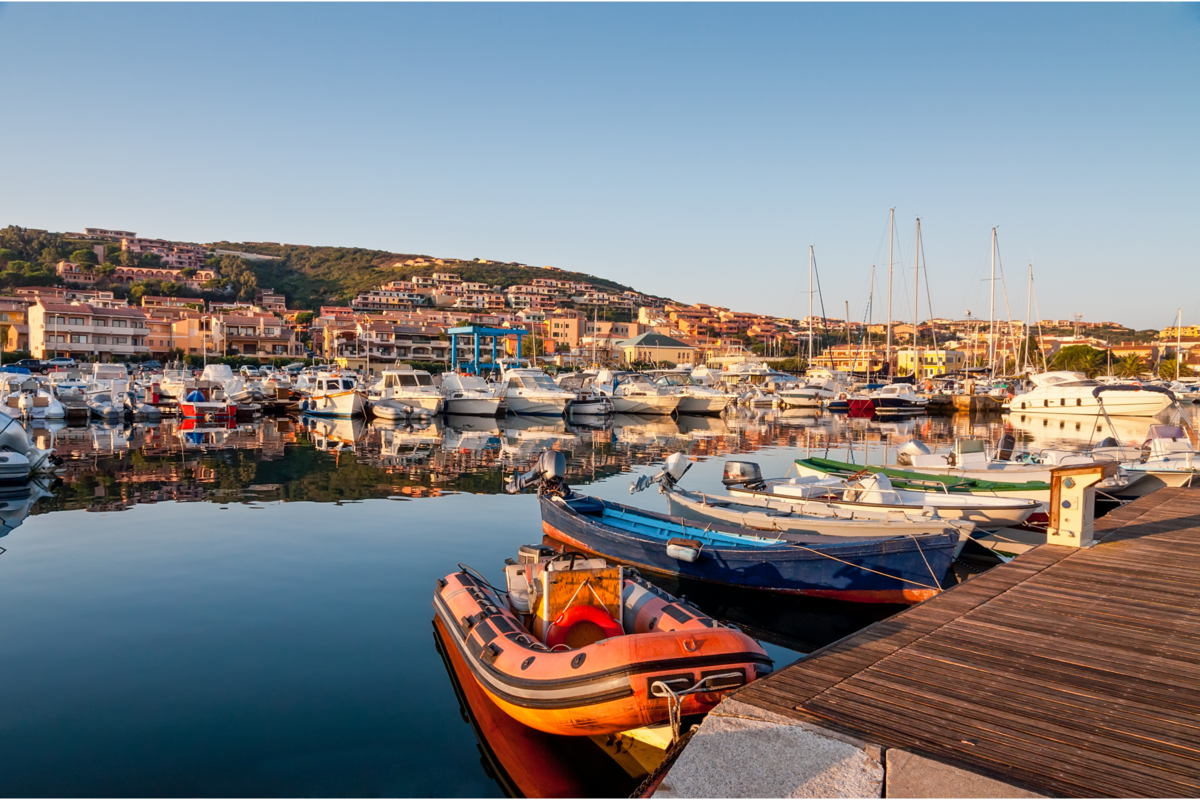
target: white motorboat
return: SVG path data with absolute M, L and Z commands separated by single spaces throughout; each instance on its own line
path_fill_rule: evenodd
M 365 412 L 365 405 L 362 394 L 357 390 L 357 380 L 353 376 L 321 371 L 314 376 L 301 376 L 296 389 L 304 396 L 298 407 L 304 413 L 319 416 L 344 417 L 350 418 L 364 416 Z
M 889 384 L 878 389 L 868 395 L 874 406 L 874 412 L 876 416 L 884 416 L 895 415 L 899 416 L 924 414 L 928 398 L 916 394 L 911 384 Z
M 843 373 L 821 368 L 815 368 L 808 371 L 805 382 L 799 388 L 779 389 L 777 393 L 784 408 L 820 408 L 837 399 L 839 395 L 847 391 L 847 376 Z
M 1190 438 L 1181 425 L 1151 425 L 1139 457 L 1126 461 L 1127 450 L 1113 439 L 1103 440 L 1091 453 L 1096 458 L 1110 457 L 1122 462 L 1122 468 L 1132 475 L 1142 475 L 1141 481 L 1113 494 L 1123 499 L 1129 499 L 1143 496 L 1160 488 L 1200 485 L 1200 468 L 1196 464 L 1196 452 Z
M 196 386 L 196 379 L 191 369 L 180 366 L 172 366 L 166 368 L 159 383 L 160 392 L 178 401 L 182 399 Z
M 595 384 L 596 370 L 566 373 L 556 377 L 555 382 L 562 388 L 574 393 L 575 398 L 568 406 L 567 414 L 571 419 L 605 417 L 615 413 L 615 407 L 610 399 L 601 394 Z
M 661 374 L 654 380 L 654 384 L 674 392 L 680 397 L 677 409 L 680 414 L 695 415 L 718 415 L 737 399 L 736 395 L 703 385 L 693 378 L 688 372 L 678 371 L 670 371 Z
M 1033 389 L 1012 399 L 1008 405 L 1011 412 L 1027 411 L 1042 414 L 1099 414 L 1102 410 L 1109 415 L 1153 417 L 1170 407 L 1175 400 L 1171 390 L 1161 387 L 1136 383 L 1126 384 L 1103 384 L 1078 372 L 1054 371 L 1032 376 Z
M 497 417 L 505 410 L 503 390 L 473 374 L 454 372 L 441 375 L 441 389 L 445 413 L 453 415 Z
M 387 369 L 382 372 L 379 380 L 368 389 L 368 397 L 373 415 L 383 418 L 395 420 L 436 415 L 442 410 L 443 402 L 442 396 L 430 373 L 405 366 L 400 366 L 394 369 Z
M 504 399 L 509 411 L 519 415 L 544 416 L 563 416 L 569 403 L 576 399 L 576 394 L 557 385 L 552 378 L 539 368 L 530 366 L 522 366 L 508 360 L 501 360 L 502 371 L 500 381 Z
M 336 453 L 345 451 L 354 452 L 357 446 L 364 438 L 368 429 L 367 423 L 363 419 L 346 415 L 338 419 L 319 418 L 308 411 L 300 417 L 301 424 L 307 431 L 317 450 Z M 331 415 L 319 415 L 326 418 Z
M 50 392 L 43 388 L 31 376 L 0 372 L 0 412 L 10 417 L 30 420 L 61 419 L 65 418 L 65 410 L 61 402 Z
M 910 516 L 929 517 L 931 508 L 942 519 L 972 522 L 979 530 L 994 530 L 1022 525 L 1031 516 L 1042 509 L 1042 503 L 1035 500 L 895 488 L 886 474 L 871 473 L 857 479 L 812 476 L 777 479 L 763 479 L 757 462 L 732 461 L 725 464 L 723 479 L 730 495 L 742 502 L 758 504 L 789 504 L 802 512 L 811 503 L 845 510 L 857 514 L 861 512 L 898 512 Z
M 263 399 L 262 391 L 252 382 L 241 375 L 235 374 L 227 364 L 208 364 L 203 370 L 200 380 L 218 383 L 222 386 L 226 397 L 238 404 L 249 403 Z
M 617 414 L 646 415 L 669 415 L 677 411 L 681 398 L 678 394 L 653 384 L 646 375 L 634 372 L 615 372 L 605 369 L 598 372 L 596 379 L 596 386 L 603 395 L 612 399 Z

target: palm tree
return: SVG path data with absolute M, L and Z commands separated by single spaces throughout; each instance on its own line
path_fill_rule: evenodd
M 1165 380 L 1173 380 L 1176 375 L 1176 359 L 1173 357 L 1160 361 L 1157 372 L 1159 378 Z M 1179 371 L 1179 377 L 1192 377 L 1193 371 L 1185 365 L 1181 365 Z
M 1128 378 L 1138 378 L 1146 369 L 1145 365 L 1141 357 L 1136 353 L 1122 357 L 1117 363 L 1115 367 L 1115 371 L 1118 376 Z

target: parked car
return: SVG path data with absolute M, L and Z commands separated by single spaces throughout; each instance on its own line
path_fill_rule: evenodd
M 142 369 L 148 371 L 162 370 L 162 364 L 157 360 L 148 360 L 141 363 Z
M 74 358 L 66 357 L 56 357 L 45 362 L 45 365 L 50 368 L 63 367 L 72 367 L 76 366 L 76 361 Z
M 38 359 L 22 359 L 11 364 L 13 366 L 27 369 L 32 373 L 46 374 L 48 370 L 46 363 Z

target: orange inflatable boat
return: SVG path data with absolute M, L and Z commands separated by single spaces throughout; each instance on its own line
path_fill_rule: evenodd
M 506 713 L 531 728 L 562 735 L 589 735 L 614 733 L 708 711 L 729 691 L 771 672 L 771 660 L 755 640 L 714 620 L 620 567 L 575 553 L 558 555 L 543 545 L 522 546 L 519 562 L 506 566 L 507 589 L 497 589 L 467 566 L 439 580 L 433 603 L 440 623 L 482 690 Z

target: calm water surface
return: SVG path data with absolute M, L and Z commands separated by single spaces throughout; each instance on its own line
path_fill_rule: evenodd
M 747 454 L 769 475 L 784 475 L 793 459 L 807 453 L 880 463 L 913 434 L 936 445 L 970 434 L 994 438 L 1009 428 L 1034 447 L 1080 445 L 1100 437 L 1089 422 L 965 416 L 886 423 L 771 411 L 712 419 L 622 418 L 594 430 L 557 421 L 450 419 L 419 429 L 311 419 L 268 419 L 230 429 L 182 430 L 171 420 L 155 426 L 34 429 L 68 458 L 62 485 L 35 487 L 8 512 L 0 545 L 0 793 L 7 796 L 498 796 L 434 643 L 431 600 L 435 581 L 463 561 L 499 581 L 503 563 L 521 544 L 541 541 L 536 497 L 499 495 L 504 477 L 550 446 L 567 452 L 572 484 L 586 492 L 656 510 L 666 509 L 656 492 L 629 498 L 628 482 L 680 449 L 698 459 L 684 485 L 716 489 L 725 454 Z M 712 588 L 663 584 L 761 638 L 779 667 L 896 609 L 750 596 Z M 1125 441 L 1144 436 L 1147 420 L 1118 423 Z

